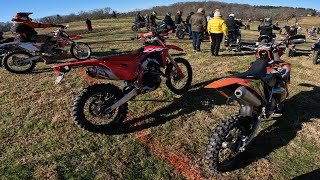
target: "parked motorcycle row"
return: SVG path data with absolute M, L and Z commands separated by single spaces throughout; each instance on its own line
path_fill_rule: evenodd
M 61 83 L 66 74 L 75 68 L 86 67 L 86 72 L 88 76 L 99 79 L 123 81 L 123 85 L 119 87 L 112 83 L 94 84 L 82 89 L 73 102 L 72 115 L 76 123 L 82 128 L 91 132 L 102 133 L 114 131 L 120 128 L 128 113 L 128 101 L 135 97 L 156 90 L 160 85 L 163 77 L 167 86 L 173 93 L 181 95 L 188 91 L 192 82 L 192 68 L 188 60 L 180 57 L 174 58 L 170 55 L 169 50 L 183 51 L 181 47 L 166 44 L 166 40 L 171 32 L 165 33 L 160 28 L 144 34 L 138 34 L 131 40 L 144 39 L 144 44 L 139 49 L 126 54 L 114 55 L 96 59 L 90 59 L 92 49 L 85 43 L 73 41 L 82 37 L 80 36 L 71 36 L 63 29 L 58 29 L 46 38 L 52 40 L 49 47 L 45 43 L 31 42 L 8 43 L 0 46 L 3 67 L 10 72 L 20 74 L 31 72 L 39 61 L 66 54 L 69 50 L 72 56 L 79 61 L 57 65 L 52 69 L 59 74 L 55 82 L 57 84 Z M 213 88 L 219 91 L 223 96 L 236 100 L 240 105 L 239 114 L 223 119 L 210 133 L 206 151 L 206 161 L 212 171 L 227 171 L 233 168 L 237 162 L 238 155 L 243 152 L 255 136 L 263 118 L 282 116 L 285 101 L 288 96 L 288 85 L 290 81 L 291 65 L 280 59 L 284 53 L 278 46 L 283 45 L 293 45 L 301 42 L 296 39 L 303 39 L 298 37 L 291 39 L 286 39 L 280 42 L 260 43 L 249 48 L 254 50 L 257 60 L 251 64 L 246 72 L 220 79 L 204 87 Z M 313 52 L 313 61 L 316 65 L 319 61 L 320 41 L 312 46 Z M 234 42 L 240 45 L 241 37 L 234 35 L 226 42 L 229 47 Z M 50 57 L 45 54 L 48 48 L 54 53 Z

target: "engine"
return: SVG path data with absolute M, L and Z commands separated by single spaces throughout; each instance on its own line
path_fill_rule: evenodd
M 144 92 L 149 92 L 156 89 L 160 86 L 161 82 L 161 77 L 160 65 L 156 59 L 152 59 L 148 58 L 142 63 L 141 67 L 143 71 L 141 75 L 138 77 L 140 77 L 139 79 L 144 87 Z

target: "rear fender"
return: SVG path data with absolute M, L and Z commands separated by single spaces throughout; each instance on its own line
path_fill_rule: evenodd
M 240 86 L 242 86 L 246 87 L 255 94 L 263 101 L 265 101 L 265 96 L 263 88 L 263 83 L 261 80 L 251 79 L 231 78 L 224 78 L 210 84 L 204 87 L 207 88 L 213 88 L 215 89 L 224 96 L 228 98 L 232 98 L 235 97 L 234 94 L 235 90 Z
M 94 59 L 90 60 L 82 61 L 77 62 L 67 63 L 52 67 L 55 72 L 62 73 L 69 72 L 71 69 L 72 68 L 87 66 L 101 66 L 101 63 L 104 61 Z
M 168 45 L 166 46 L 170 49 L 173 49 L 179 51 L 183 51 L 183 49 L 177 46 L 173 45 Z

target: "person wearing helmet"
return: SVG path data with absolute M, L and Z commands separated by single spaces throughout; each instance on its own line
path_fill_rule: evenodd
M 154 10 L 151 14 L 150 18 L 150 22 L 152 26 L 156 26 L 156 20 L 160 20 L 161 19 L 157 18 L 157 14 Z
M 140 12 L 139 11 L 136 15 L 135 20 L 136 23 L 139 23 L 144 21 L 144 18 L 142 17 Z
M 187 16 L 186 21 L 187 29 L 188 27 L 189 38 L 192 39 L 192 33 L 190 21 L 191 16 L 195 13 L 193 12 L 189 12 L 191 13 Z
M 167 12 L 165 17 L 163 21 L 166 25 L 167 26 L 167 30 L 173 30 L 174 32 L 175 28 L 175 24 L 171 17 L 171 13 L 169 12 Z
M 269 36 L 268 41 L 269 42 L 271 42 L 273 37 L 273 31 L 271 30 L 280 30 L 280 28 L 272 24 L 272 22 L 271 18 L 265 18 L 264 22 L 259 25 L 258 27 L 258 31 L 260 31 L 260 36 L 266 35 L 264 36 Z
M 240 27 L 243 26 L 244 26 L 242 22 L 243 21 L 237 20 L 235 18 L 235 14 L 229 14 L 229 18 L 226 20 L 226 24 L 228 29 L 228 34 L 231 35 L 235 35 L 233 36 L 237 37 L 241 35 L 240 31 Z
M 177 11 L 177 13 L 175 17 L 175 24 L 184 24 L 185 23 L 183 19 L 182 18 L 182 13 L 184 12 L 180 11 Z
M 62 25 L 48 24 L 44 24 L 31 21 L 33 20 L 28 16 L 33 13 L 18 13 L 14 15 L 12 19 L 13 23 L 13 25 L 11 28 L 11 32 L 18 34 L 20 36 L 15 40 L 18 41 L 26 41 L 37 40 L 37 33 L 35 30 L 35 28 L 42 28 L 57 27 L 64 28 L 64 26 Z

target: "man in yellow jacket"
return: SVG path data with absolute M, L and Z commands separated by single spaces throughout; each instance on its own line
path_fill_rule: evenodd
M 214 14 L 214 16 L 208 23 L 207 29 L 210 36 L 211 48 L 212 57 L 213 56 L 218 56 L 220 46 L 221 41 L 222 43 L 223 35 L 226 36 L 228 35 L 228 30 L 225 21 L 222 19 L 221 14 L 220 12 L 216 10 Z

